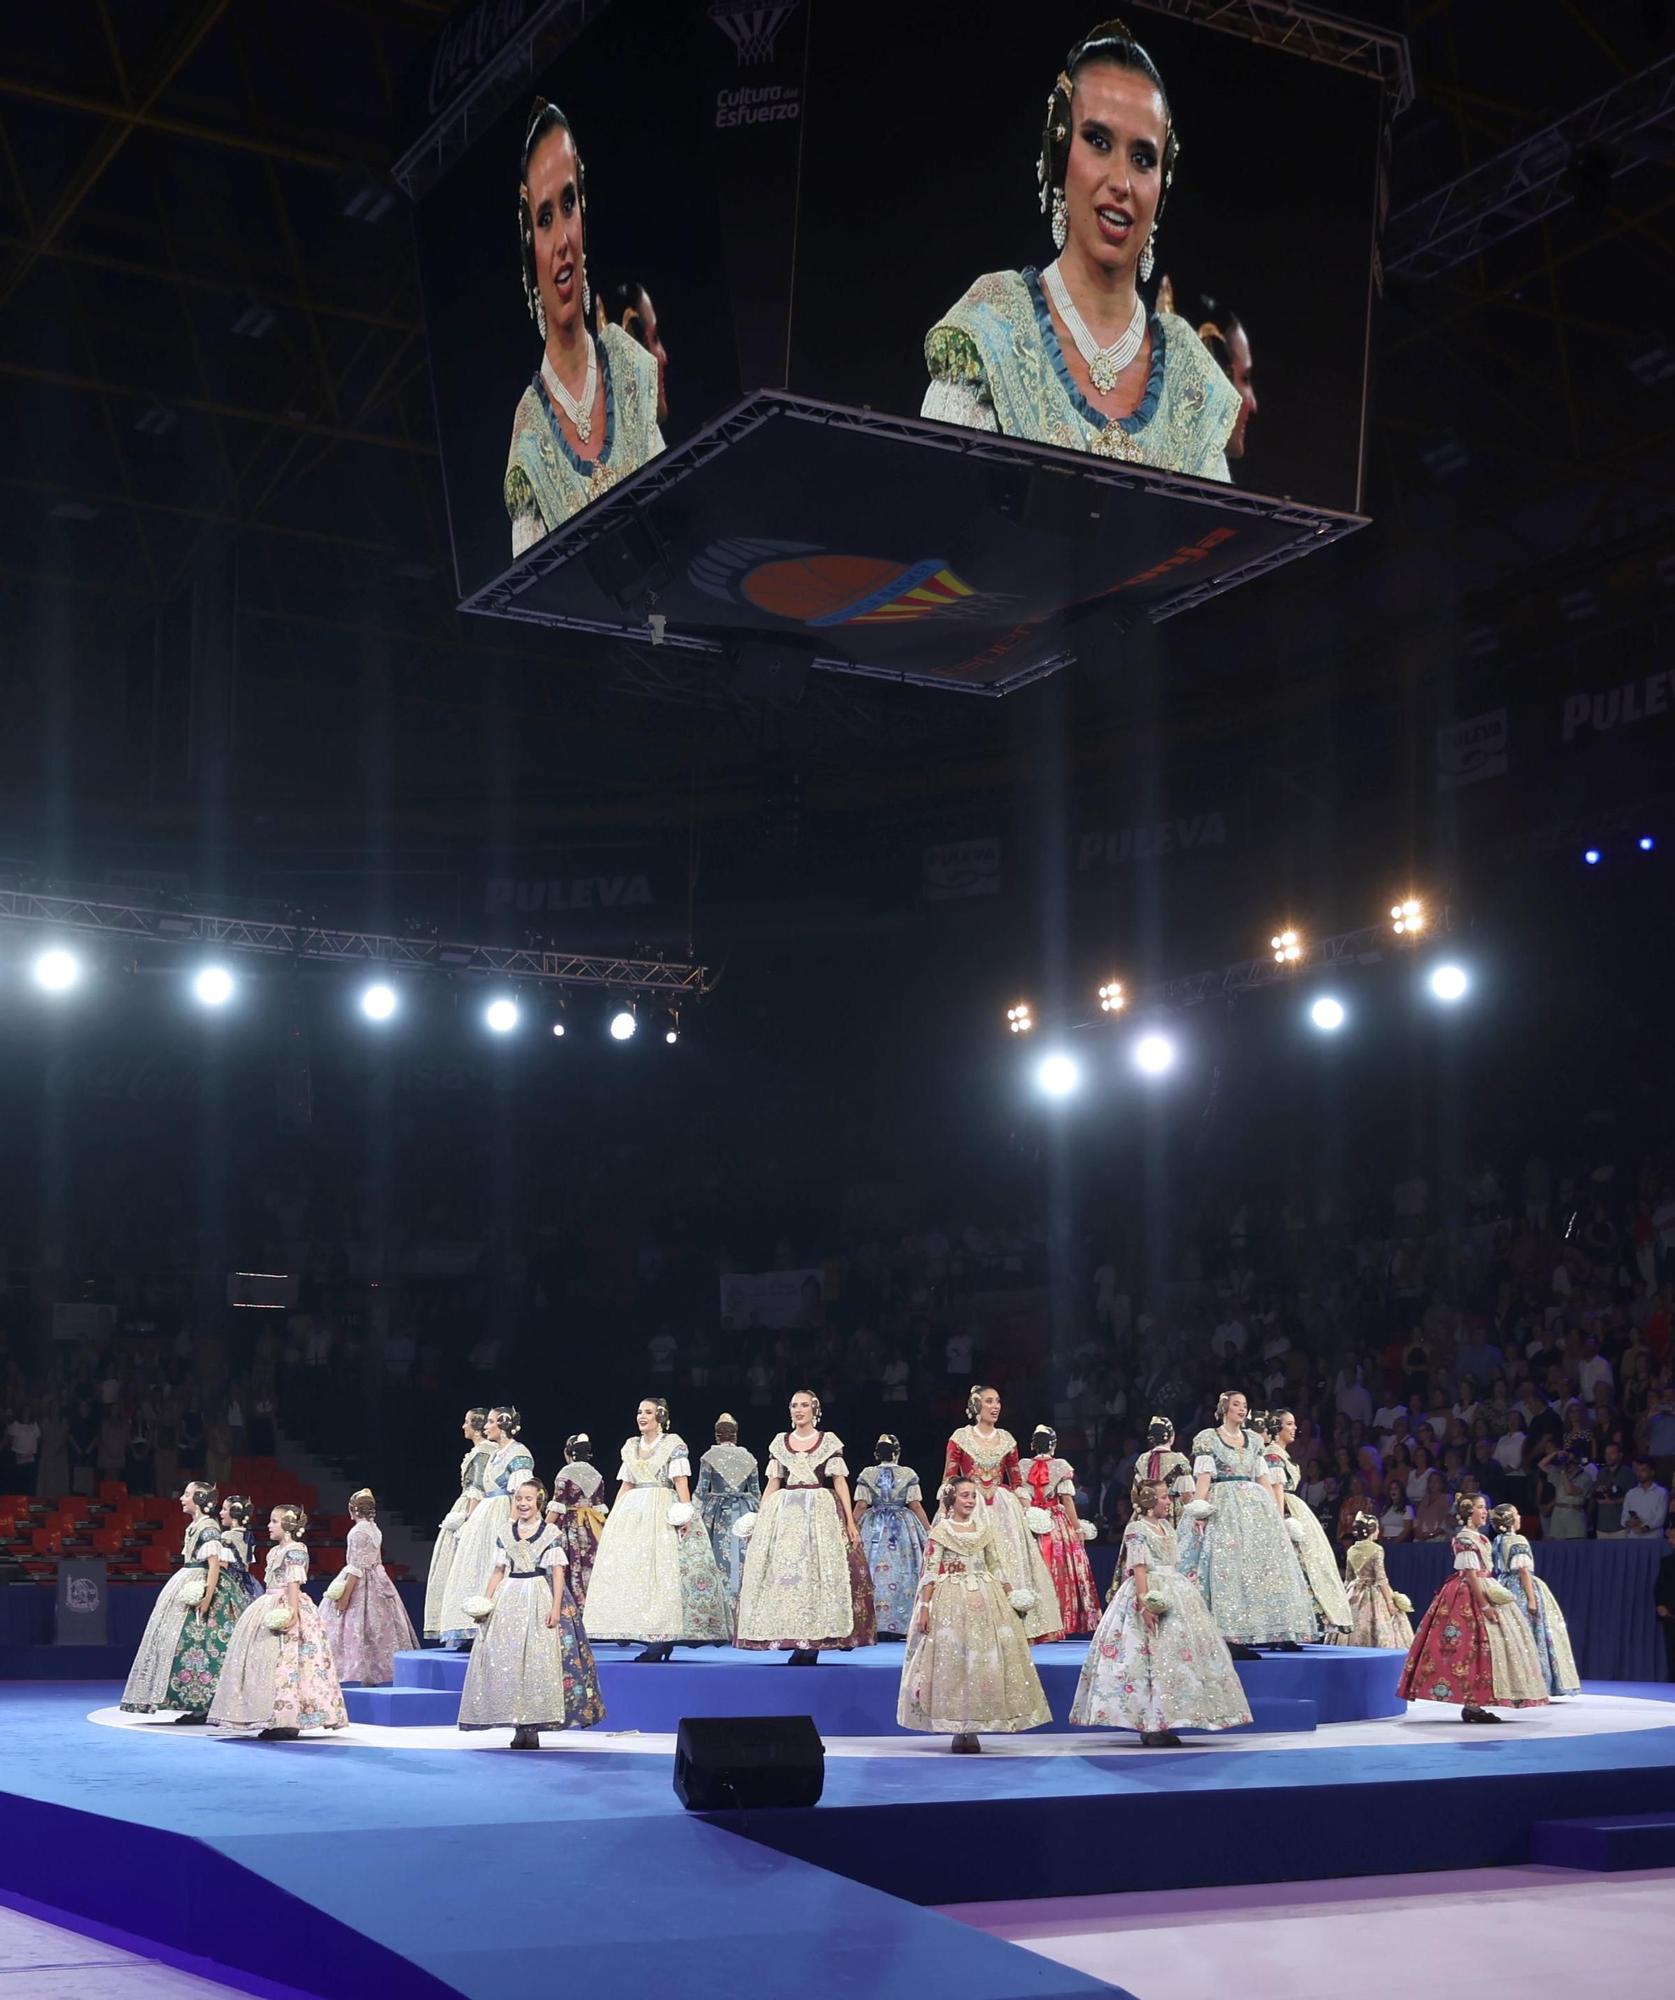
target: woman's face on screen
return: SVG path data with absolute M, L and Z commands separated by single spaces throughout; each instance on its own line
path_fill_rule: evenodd
M 1090 264 L 1112 271 L 1132 268 L 1150 236 L 1162 188 L 1162 162 L 1167 123 L 1162 95 L 1142 74 L 1105 62 L 1085 66 L 1075 78 L 1071 111 L 1071 132 L 1065 182 L 1070 247 Z
M 580 312 L 584 278 L 578 162 L 572 137 L 568 129 L 558 128 L 541 141 L 530 161 L 525 196 L 532 225 L 535 267 L 540 298 L 549 329 L 566 329 Z

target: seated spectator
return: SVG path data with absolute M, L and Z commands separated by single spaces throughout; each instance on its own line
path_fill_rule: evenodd
M 1434 1454 L 1422 1445 L 1416 1445 L 1411 1456 L 1411 1465 L 1406 1478 L 1407 1501 L 1416 1508 L 1430 1493 L 1430 1480 L 1436 1476 L 1440 1485 L 1440 1474 L 1436 1468 Z
M 1414 1539 L 1415 1511 L 1407 1502 L 1405 1482 L 1398 1478 L 1392 1478 L 1386 1483 L 1380 1521 L 1381 1536 L 1385 1543 L 1391 1544 Z

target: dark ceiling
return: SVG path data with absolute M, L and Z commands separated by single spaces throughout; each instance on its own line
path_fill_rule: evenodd
M 0 650 L 0 835 L 11 854 L 66 851 L 87 826 L 144 836 L 260 840 L 270 829 L 377 827 L 385 840 L 682 824 L 692 809 L 743 821 L 796 785 L 815 804 L 931 817 L 1024 774 L 1046 713 L 1072 723 L 1071 772 L 1134 744 L 1157 678 L 1092 669 L 997 707 L 820 680 L 798 709 L 765 708 L 650 652 L 568 653 L 551 639 L 456 617 L 411 230 L 389 176 L 397 82 L 448 13 L 440 1 L 62 0 L 10 9 L 0 64 Z M 1336 551 L 1165 628 L 1169 747 L 1178 754 L 1264 753 L 1300 778 L 1341 740 L 1346 715 L 1421 725 L 1470 659 L 1541 657 L 1564 627 L 1556 596 L 1594 590 L 1601 629 L 1636 630 L 1665 613 L 1675 411 L 1675 183 L 1668 114 L 1566 159 L 1563 207 L 1438 276 L 1390 278 L 1375 322 L 1367 503 L 1376 525 Z M 1421 198 L 1671 55 L 1668 0 L 1532 0 L 1520 7 L 1415 3 L 1386 16 L 1409 35 L 1417 95 L 1394 129 L 1392 242 Z M 170 692 L 181 622 L 224 621 L 226 684 Z M 1259 187 L 1266 216 L 1306 232 L 1309 189 Z

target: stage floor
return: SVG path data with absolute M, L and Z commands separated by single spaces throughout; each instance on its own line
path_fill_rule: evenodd
M 814 1810 L 688 1816 L 671 1791 L 672 1737 L 604 1729 L 549 1739 L 543 1755 L 509 1755 L 502 1735 L 356 1726 L 336 1737 L 266 1745 L 119 1715 L 116 1685 L 15 1685 L 0 1691 L 4 1828 L 0 1890 L 322 1996 L 503 1994 L 510 1981 L 606 1989 L 651 1937 L 671 1966 L 665 1990 L 699 1993 L 778 1961 L 792 1937 L 830 2000 L 998 2000 L 1155 1991 L 1092 1977 L 937 1914 L 934 1905 L 1524 1863 L 1537 1819 L 1675 1808 L 1675 1706 L 1650 1690 L 1592 1688 L 1576 1701 L 1519 1713 L 1499 1730 L 1472 1729 L 1441 1708 L 1295 1733 L 1200 1739 L 1180 1752 L 1144 1752 L 1132 1736 L 1088 1732 L 987 1740 L 983 1757 L 953 1758 L 943 1740 L 890 1736 L 830 1740 L 824 1802 Z

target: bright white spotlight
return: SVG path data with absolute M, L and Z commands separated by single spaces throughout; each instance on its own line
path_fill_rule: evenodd
M 1601 852 L 1598 848 L 1590 847 L 1584 851 L 1583 858 L 1585 863 L 1590 866 L 1597 866 L 1602 858 Z
M 362 1012 L 370 1020 L 382 1022 L 392 1017 L 397 1007 L 397 997 L 393 988 L 388 984 L 380 982 L 368 986 L 361 994 L 359 1003 Z
M 1010 1032 L 1017 1034 L 1026 1034 L 1033 1031 L 1034 1025 L 1033 1012 L 1028 1002 L 1017 1004 L 1007 1010 L 1007 1019 Z
M 1281 964 L 1296 964 L 1303 955 L 1304 945 L 1298 933 L 1294 928 L 1288 927 L 1271 937 L 1270 944 L 1275 962 Z
M 1429 983 L 1433 996 L 1444 1003 L 1455 1003 L 1465 996 L 1469 986 L 1468 976 L 1461 966 L 1450 963 L 1437 966 L 1430 974 Z
M 673 1046 L 677 1044 L 679 1039 L 678 1029 L 671 1025 L 665 1032 L 665 1041 L 667 1045 Z
M 37 956 L 33 964 L 33 975 L 37 984 L 45 991 L 56 993 L 67 991 L 78 982 L 81 972 L 80 962 L 72 953 L 61 948 L 50 948 Z
M 1391 907 L 1392 930 L 1397 935 L 1410 935 L 1418 933 L 1425 927 L 1426 916 L 1423 904 L 1417 898 L 1409 897 Z
M 487 1026 L 495 1033 L 506 1034 L 516 1028 L 519 1018 L 519 1011 L 515 1002 L 509 998 L 502 997 L 494 1000 L 485 1008 L 484 1018 Z
M 208 966 L 199 971 L 193 982 L 193 992 L 200 1003 L 211 1008 L 223 1006 L 231 999 L 234 989 L 234 982 L 230 973 L 222 966 Z
M 1322 1032 L 1331 1033 L 1341 1028 L 1346 1018 L 1344 1006 L 1334 997 L 1322 996 L 1314 1001 L 1310 1009 L 1310 1018 L 1314 1026 Z
M 1652 836 L 1646 835 L 1639 838 L 1638 845 L 1640 851 L 1649 853 L 1655 849 L 1655 841 Z
M 1098 991 L 1101 1010 L 1110 1013 L 1121 1012 L 1127 1005 L 1124 988 L 1121 982 L 1113 980 L 1101 985 Z
M 1177 1055 L 1176 1047 L 1170 1038 L 1160 1033 L 1152 1032 L 1140 1037 L 1133 1047 L 1133 1062 L 1144 1074 L 1161 1076 L 1174 1066 Z
M 1042 1058 L 1036 1073 L 1038 1085 L 1047 1096 L 1062 1098 L 1074 1093 L 1081 1083 L 1081 1069 L 1073 1058 L 1063 1053 L 1056 1053 Z
M 562 1039 L 566 1033 L 566 1028 L 564 1022 L 560 1021 L 555 1021 L 552 1025 L 551 1031 L 554 1037 Z
M 609 1031 L 611 1038 L 619 1042 L 626 1042 L 633 1037 L 637 1029 L 637 1021 L 633 1012 L 627 1008 L 622 1008 L 612 1015 L 609 1025 Z

